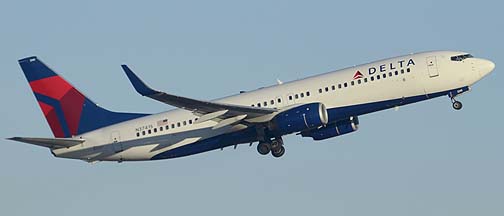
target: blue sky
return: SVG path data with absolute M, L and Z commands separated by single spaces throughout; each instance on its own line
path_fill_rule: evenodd
M 274 84 L 276 79 L 286 81 L 397 55 L 429 50 L 462 50 L 496 62 L 495 72 L 474 86 L 473 91 L 459 98 L 465 105 L 462 111 L 454 111 L 447 97 L 362 116 L 360 130 L 356 133 L 319 142 L 295 136 L 286 136 L 287 153 L 282 159 L 259 156 L 254 148 L 243 146 L 205 153 L 185 158 L 152 162 L 87 164 L 83 162 L 55 158 L 45 149 L 4 140 L 0 142 L 0 215 L 111 215 L 182 214 L 256 215 L 260 214 L 299 215 L 315 214 L 320 215 L 504 215 L 504 206 L 502 124 L 502 78 L 503 52 L 502 3 L 498 1 L 265 1 L 249 1 L 5 1 L 0 8 L 0 65 L 2 76 L 0 80 L 0 95 L 2 99 L 0 137 L 25 136 L 48 137 L 52 135 L 18 66 L 17 59 L 32 55 L 38 56 L 96 102 L 112 110 L 155 113 L 172 108 L 135 94 L 119 66 L 126 62 L 149 83 L 165 91 L 200 99 L 210 99 Z

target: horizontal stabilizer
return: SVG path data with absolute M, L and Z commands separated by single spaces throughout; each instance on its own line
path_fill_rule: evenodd
M 43 138 L 23 137 L 13 137 L 7 139 L 11 140 L 36 145 L 53 149 L 62 148 L 68 148 L 82 143 L 86 141 L 83 139 L 61 138 Z

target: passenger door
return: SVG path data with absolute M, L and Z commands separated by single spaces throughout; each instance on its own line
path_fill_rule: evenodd
M 439 76 L 439 74 L 437 66 L 437 61 L 436 56 L 429 56 L 431 57 L 427 57 L 426 60 L 428 71 L 429 77 L 432 78 Z

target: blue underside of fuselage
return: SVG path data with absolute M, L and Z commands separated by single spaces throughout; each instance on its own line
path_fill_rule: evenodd
M 222 148 L 229 146 L 257 141 L 256 131 L 255 127 L 251 127 L 231 133 L 220 135 L 176 148 L 156 155 L 150 159 L 154 160 L 166 159 L 186 156 Z M 370 113 L 417 102 L 434 98 L 446 95 L 456 95 L 469 90 L 469 87 L 464 87 L 446 91 L 429 94 L 395 99 L 377 102 L 340 107 L 328 109 L 329 122 L 333 122 L 353 116 L 357 116 Z

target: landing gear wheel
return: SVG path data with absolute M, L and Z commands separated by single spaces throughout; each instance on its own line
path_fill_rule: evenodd
M 285 148 L 283 146 L 279 146 L 281 147 L 279 148 L 275 151 L 272 151 L 272 155 L 277 158 L 278 158 L 284 155 L 285 151 Z
M 279 140 L 275 139 L 274 138 L 271 142 L 271 149 L 274 150 L 279 148 L 282 144 Z
M 455 101 L 452 103 L 452 107 L 456 110 L 458 110 L 462 109 L 463 106 L 461 102 L 459 101 Z
M 257 151 L 262 155 L 266 155 L 270 153 L 271 149 L 271 147 L 269 143 L 264 142 L 260 142 L 257 147 Z

